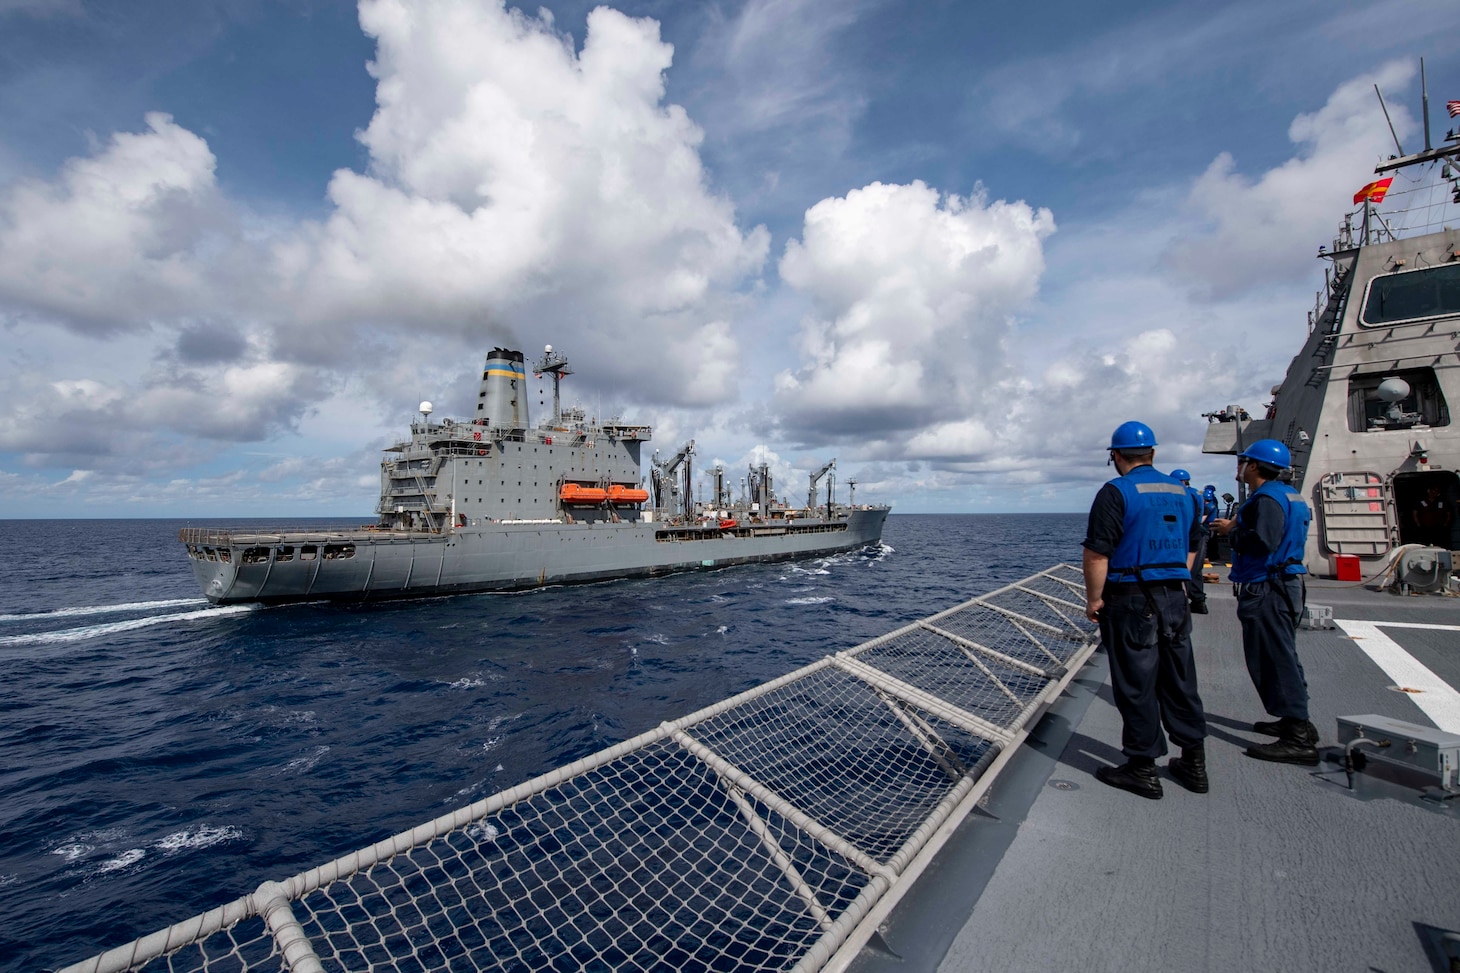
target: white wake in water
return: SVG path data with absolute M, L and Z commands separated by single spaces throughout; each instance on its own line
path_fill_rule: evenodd
M 0 622 L 11 621 L 29 621 L 134 611 L 141 611 L 190 605 L 207 604 L 206 599 L 198 598 L 189 598 L 120 604 L 64 608 L 47 611 L 30 613 L 0 614 Z
M 214 607 L 201 610 L 160 615 L 57 631 L 8 636 L 0 636 L 0 647 L 72 642 L 174 622 L 216 618 L 253 611 L 258 606 L 248 605 Z M 195 603 L 191 599 L 186 604 Z

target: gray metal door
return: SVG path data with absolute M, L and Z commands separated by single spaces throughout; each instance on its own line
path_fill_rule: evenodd
M 1333 553 L 1367 556 L 1380 555 L 1389 551 L 1392 544 L 1392 491 L 1380 474 L 1370 471 L 1328 473 L 1321 482 L 1321 536 L 1324 546 Z

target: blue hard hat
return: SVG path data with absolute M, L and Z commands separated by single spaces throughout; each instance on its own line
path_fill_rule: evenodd
M 1216 489 L 1214 485 L 1208 484 L 1203 488 L 1203 496 L 1209 499 L 1215 499 L 1216 495 Z
M 1173 469 L 1170 474 L 1171 477 L 1184 483 L 1188 483 L 1191 479 L 1191 475 L 1187 470 L 1177 468 L 1179 469 Z
M 1243 458 L 1281 469 L 1288 468 L 1291 464 L 1290 452 L 1285 445 L 1275 439 L 1262 439 L 1251 444 L 1242 452 L 1238 454 L 1239 458 Z
M 1152 448 L 1158 445 L 1154 433 L 1148 425 L 1138 421 L 1127 421 L 1118 426 L 1112 435 L 1109 449 L 1114 450 L 1119 449 L 1142 450 Z

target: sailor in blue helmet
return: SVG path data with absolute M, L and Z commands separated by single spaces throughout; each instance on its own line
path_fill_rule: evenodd
M 1209 790 L 1203 743 L 1207 733 L 1190 638 L 1191 618 L 1185 586 L 1199 536 L 1197 512 L 1183 485 L 1152 467 L 1156 439 L 1150 427 L 1134 421 L 1121 424 L 1112 435 L 1109 451 L 1119 476 L 1102 487 L 1092 503 L 1083 553 L 1088 618 L 1098 622 L 1110 662 L 1112 690 L 1123 721 L 1122 749 L 1127 762 L 1119 767 L 1101 767 L 1095 774 L 1103 783 L 1155 800 L 1163 794 L 1154 760 L 1168 751 L 1162 725 L 1173 743 L 1181 748 L 1181 757 L 1167 762 L 1168 771 L 1179 784 L 1199 794 Z
M 1216 519 L 1219 509 L 1219 505 L 1215 485 L 1207 484 L 1202 490 L 1203 510 L 1203 525 L 1209 531 L 1212 521 Z
M 1209 610 L 1205 593 L 1203 572 L 1204 556 L 1209 529 L 1202 518 L 1203 508 L 1203 495 L 1190 485 L 1191 475 L 1187 470 L 1178 468 L 1171 471 L 1170 476 L 1181 482 L 1192 502 L 1200 535 L 1199 545 L 1190 569 L 1186 587 L 1191 611 L 1195 614 L 1208 614 Z
M 1232 553 L 1230 578 L 1236 590 L 1246 666 L 1266 712 L 1277 720 L 1253 723 L 1255 732 L 1278 737 L 1276 742 L 1251 746 L 1245 754 L 1259 759 L 1313 766 L 1319 763 L 1317 728 L 1309 720 L 1309 693 L 1296 646 L 1296 631 L 1304 600 L 1304 550 L 1312 513 L 1295 490 L 1277 477 L 1291 465 L 1289 450 L 1280 442 L 1266 438 L 1249 445 L 1238 457 L 1238 479 L 1253 491 L 1232 519 L 1213 520 L 1213 531 L 1230 537 Z
M 1202 526 L 1206 541 L 1206 546 L 1204 551 L 1198 553 L 1198 561 L 1211 561 L 1217 558 L 1218 548 L 1211 525 L 1221 511 L 1221 506 L 1218 500 L 1215 485 L 1208 484 L 1203 488 L 1202 497 L 1203 505 Z

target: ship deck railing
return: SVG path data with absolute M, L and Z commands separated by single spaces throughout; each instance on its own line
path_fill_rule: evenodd
M 344 539 L 419 539 L 449 533 L 449 528 L 424 528 L 408 530 L 370 525 L 356 525 L 325 528 L 261 528 L 253 527 L 221 528 L 179 528 L 178 539 L 184 544 L 199 547 L 232 547 L 244 545 L 299 544 L 328 543 Z
M 1084 617 L 1084 587 L 1078 567 L 1061 564 L 869 641 L 346 856 L 280 881 L 265 881 L 250 895 L 67 968 L 65 973 L 135 970 L 531 970 L 843 970 L 986 792 L 1036 722 L 1095 651 L 1099 632 Z

